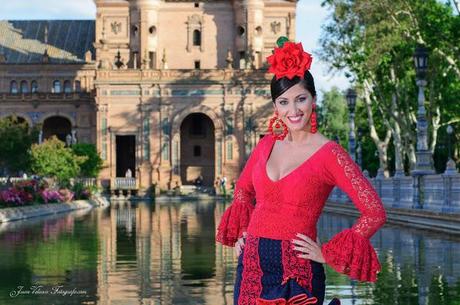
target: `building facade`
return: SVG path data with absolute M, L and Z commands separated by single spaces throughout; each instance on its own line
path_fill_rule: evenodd
M 226 176 L 229 182 L 237 178 L 248 155 L 261 135 L 265 133 L 267 121 L 273 112 L 269 88 L 271 75 L 266 73 L 266 57 L 271 54 L 277 38 L 283 35 L 294 41 L 296 0 L 216 0 L 212 1 L 124 0 L 95 0 L 97 11 L 96 20 L 64 20 L 0 21 L 0 117 L 15 115 L 27 121 L 30 126 L 40 126 L 42 140 L 55 135 L 65 141 L 66 137 L 74 141 L 95 143 L 106 165 L 100 176 L 103 185 L 112 187 L 116 177 L 124 177 L 129 168 L 140 191 L 146 191 L 154 184 L 160 189 L 170 189 L 177 185 L 192 184 L 197 177 L 202 176 L 204 185 L 212 186 L 217 177 Z

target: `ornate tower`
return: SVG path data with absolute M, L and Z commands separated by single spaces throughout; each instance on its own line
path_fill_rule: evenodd
M 295 13 L 297 0 L 276 1 L 256 0 L 242 0 L 238 1 L 233 1 L 236 31 L 235 40 L 235 48 L 239 56 L 239 68 L 261 68 L 266 58 L 270 53 L 274 46 L 277 38 L 282 35 L 286 36 L 291 40 L 295 40 Z
M 140 67 L 144 69 L 153 68 L 159 68 L 157 64 L 158 36 L 158 11 L 162 0 L 132 0 L 129 5 L 131 34 L 130 48 L 131 54 L 131 62 L 134 67 Z

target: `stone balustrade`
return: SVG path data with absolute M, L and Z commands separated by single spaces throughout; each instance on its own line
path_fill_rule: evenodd
M 382 200 L 385 207 L 391 207 L 409 209 L 427 210 L 431 212 L 453 214 L 460 213 L 460 173 L 446 174 L 424 175 L 420 177 L 419 191 L 420 197 L 419 202 L 414 202 L 415 195 L 416 177 L 409 176 L 395 177 L 376 177 L 369 180 L 372 184 Z M 349 197 L 336 186 L 330 195 L 329 200 L 335 202 L 345 202 L 350 201 Z

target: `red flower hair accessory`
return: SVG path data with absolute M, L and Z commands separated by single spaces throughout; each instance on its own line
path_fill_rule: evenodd
M 310 69 L 312 58 L 311 54 L 304 51 L 301 43 L 289 42 L 286 37 L 280 37 L 277 41 L 278 48 L 275 48 L 273 55 L 267 57 L 267 60 L 270 65 L 268 72 L 275 74 L 277 81 L 279 78 L 286 77 L 291 79 L 297 76 L 303 78 L 305 71 Z

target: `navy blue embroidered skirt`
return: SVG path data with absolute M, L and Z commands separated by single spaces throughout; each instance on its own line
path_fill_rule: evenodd
M 260 237 L 255 237 L 248 235 L 246 239 L 244 249 L 238 260 L 237 270 L 234 288 L 234 305 L 291 305 L 304 305 L 308 304 L 323 305 L 325 294 L 325 273 L 323 264 L 314 261 L 303 259 L 297 257 L 298 252 L 292 249 L 292 243 L 287 240 L 278 240 Z M 328 305 L 339 305 L 340 301 L 335 298 Z

